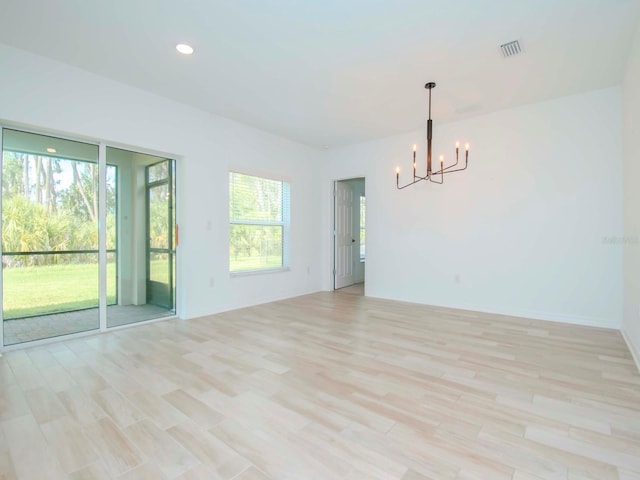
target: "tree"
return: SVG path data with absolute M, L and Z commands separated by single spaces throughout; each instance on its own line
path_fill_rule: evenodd
M 5 197 L 11 197 L 17 195 L 25 194 L 24 185 L 24 160 L 22 155 L 15 152 L 5 151 L 3 158 L 2 192 Z
M 98 250 L 98 199 L 97 192 L 98 166 L 94 163 L 4 151 L 2 184 L 3 194 L 3 224 L 2 239 L 5 252 L 25 252 L 25 256 L 12 256 L 11 263 L 15 265 L 37 265 L 41 264 L 95 261 L 95 254 L 55 255 L 34 255 L 27 252 L 41 251 Z M 108 248 L 115 248 L 116 211 L 116 200 L 115 167 L 109 165 L 108 170 L 110 181 L 107 186 L 107 230 Z

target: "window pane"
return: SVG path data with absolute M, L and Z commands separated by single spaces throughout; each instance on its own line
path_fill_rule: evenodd
M 107 165 L 106 176 L 106 228 L 107 232 L 106 249 L 117 249 L 117 167 L 112 165 Z
M 148 171 L 148 176 L 147 183 L 152 183 L 158 181 L 167 179 L 169 175 L 169 162 L 164 161 L 155 165 L 149 166 Z
M 282 244 L 283 226 L 259 225 L 251 225 L 231 224 L 230 229 L 230 272 L 257 270 L 272 268 L 279 268 L 283 266 L 282 258 L 283 248 Z
M 282 188 L 283 182 L 231 172 L 230 175 L 230 219 L 235 220 L 265 221 L 278 222 L 282 222 Z
M 3 129 L 2 178 L 3 314 L 4 340 L 7 345 L 99 328 L 98 309 L 98 146 L 42 135 Z
M 160 185 L 148 188 L 149 202 L 149 244 L 151 248 L 169 249 L 169 204 L 168 200 L 169 190 L 169 185 L 166 183 Z
M 149 253 L 149 281 L 156 282 L 167 286 L 170 284 L 169 279 L 170 272 L 169 257 L 169 253 Z
M 113 305 L 117 304 L 117 253 L 107 253 L 107 305 Z

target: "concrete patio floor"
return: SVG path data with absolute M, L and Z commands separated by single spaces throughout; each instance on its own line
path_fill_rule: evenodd
M 99 329 L 99 317 L 98 308 L 92 308 L 83 310 L 24 318 L 4 321 L 4 345 L 7 346 L 36 340 Z M 113 327 L 174 315 L 174 311 L 169 311 L 165 308 L 152 305 L 128 306 L 107 306 L 107 327 Z

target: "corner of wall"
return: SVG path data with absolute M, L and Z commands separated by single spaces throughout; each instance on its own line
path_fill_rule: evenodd
M 629 350 L 637 368 L 638 372 L 640 372 L 640 348 L 634 344 L 630 336 L 625 332 L 624 328 L 621 328 L 621 334 Z
M 623 315 L 621 333 L 635 361 L 636 365 L 640 371 L 640 240 L 640 193 L 636 187 L 640 179 L 640 149 L 637 144 L 637 138 L 640 127 L 640 19 L 636 25 L 622 86 L 623 102 L 623 189 L 624 233 L 625 242 L 623 254 L 624 275 L 623 286 Z

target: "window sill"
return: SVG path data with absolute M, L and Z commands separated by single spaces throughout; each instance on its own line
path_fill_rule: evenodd
M 229 273 L 230 277 L 241 277 L 259 275 L 274 273 L 288 272 L 291 269 L 288 267 L 278 267 L 280 268 L 275 268 L 255 270 L 250 270 L 234 272 Z

